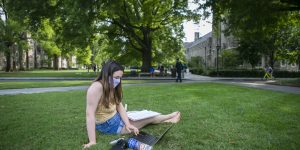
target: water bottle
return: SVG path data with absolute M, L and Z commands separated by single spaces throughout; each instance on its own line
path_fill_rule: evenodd
M 135 150 L 152 150 L 153 147 L 147 144 L 141 142 L 133 138 L 129 138 L 128 141 L 128 148 Z

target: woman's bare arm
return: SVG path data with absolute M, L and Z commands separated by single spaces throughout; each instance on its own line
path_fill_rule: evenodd
M 121 102 L 118 106 L 117 104 L 117 111 L 119 112 L 122 119 L 125 125 L 126 129 L 130 132 L 132 132 L 132 131 L 136 134 L 140 133 L 139 132 L 139 130 L 131 124 L 129 120 L 125 109 L 122 103 Z
M 87 92 L 87 96 L 86 113 L 86 122 L 87 130 L 89 141 L 89 143 L 84 145 L 84 148 L 87 148 L 91 146 L 92 145 L 96 144 L 96 140 L 95 121 L 95 114 L 98 104 L 103 93 L 102 87 L 101 83 L 97 82 L 94 82 L 90 87 Z

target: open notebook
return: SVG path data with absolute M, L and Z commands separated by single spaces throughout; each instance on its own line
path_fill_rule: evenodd
M 128 111 L 127 114 L 129 119 L 135 121 L 144 119 L 153 117 L 159 115 L 160 115 L 160 113 L 148 110 L 143 110 L 141 111 Z

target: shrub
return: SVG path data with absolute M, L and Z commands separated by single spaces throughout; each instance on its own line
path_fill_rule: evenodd
M 291 78 L 300 77 L 300 72 L 296 72 L 282 71 L 274 71 L 273 76 L 276 78 L 285 78 L 286 77 Z
M 190 71 L 192 74 L 196 74 L 201 75 L 205 72 L 204 71 L 202 68 L 192 68 L 194 69 L 190 69 Z
M 204 70 L 203 71 L 204 62 L 202 57 L 198 56 L 194 57 L 191 57 L 191 59 L 188 63 L 189 68 L 191 73 L 200 75 L 203 74 Z
M 263 70 L 222 70 L 218 72 L 218 73 L 220 77 L 263 77 L 265 73 Z M 276 78 L 291 78 L 300 77 L 300 72 L 296 72 L 282 71 L 274 71 L 273 76 Z M 216 70 L 213 70 L 208 73 L 209 76 L 217 76 L 217 74 Z
M 264 71 L 256 70 L 228 70 L 224 71 L 224 70 L 218 72 L 218 74 L 216 70 L 214 70 L 208 73 L 209 76 L 216 76 L 218 75 L 222 77 L 262 77 L 264 75 Z
M 233 49 L 228 49 L 230 50 L 226 50 L 222 51 L 222 57 L 224 62 L 223 66 L 224 64 L 224 68 L 234 68 L 238 66 L 238 65 L 243 63 L 238 54 L 238 52 Z

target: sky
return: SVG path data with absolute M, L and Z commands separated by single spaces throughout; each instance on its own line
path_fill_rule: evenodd
M 199 24 L 196 24 L 192 21 L 184 22 L 183 26 L 184 26 L 185 39 L 184 37 L 183 41 L 186 42 L 190 42 L 194 41 L 194 34 L 195 32 L 199 32 L 200 33 L 200 37 L 203 36 L 211 31 L 212 31 L 212 27 L 211 22 L 212 22 L 212 18 L 211 16 L 205 20 L 200 20 Z M 198 6 L 191 2 L 189 2 L 189 7 L 190 9 L 194 9 Z
M 195 32 L 199 32 L 200 33 L 200 37 L 203 36 L 211 31 L 212 31 L 212 27 L 211 23 L 207 23 L 210 22 L 212 22 L 211 19 L 211 17 L 209 17 L 209 18 L 205 20 L 201 20 L 199 24 L 195 24 L 195 23 L 191 21 L 187 22 L 184 22 L 183 26 L 184 26 L 185 39 L 184 37 L 183 41 L 186 42 L 190 42 L 194 41 L 194 34 Z M 207 20 L 208 22 L 206 22 Z

